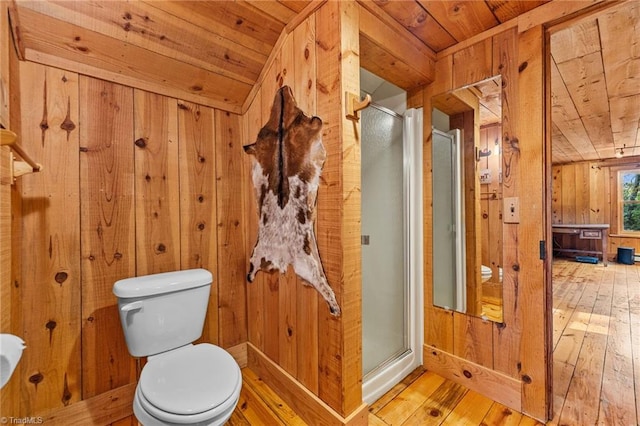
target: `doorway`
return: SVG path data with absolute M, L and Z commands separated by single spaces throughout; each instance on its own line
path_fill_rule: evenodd
M 553 424 L 639 424 L 640 346 L 640 316 L 638 310 L 640 299 L 640 265 L 632 263 L 626 266 L 615 259 L 617 248 L 621 246 L 640 247 L 640 236 L 627 231 L 623 222 L 624 182 L 619 172 L 629 167 L 637 169 L 640 165 L 640 143 L 638 125 L 640 118 L 640 87 L 637 83 L 637 72 L 631 70 L 637 59 L 634 49 L 640 36 L 640 6 L 634 1 L 607 6 L 549 29 L 550 42 L 547 54 L 550 75 L 547 149 L 551 157 L 548 162 L 548 226 L 582 227 L 595 226 L 601 229 L 571 236 L 556 234 L 551 237 L 550 255 L 555 255 L 550 264 L 548 279 L 554 293 L 548 296 L 552 302 L 553 328 L 550 332 L 553 355 L 550 360 L 553 371 Z M 609 243 L 602 239 L 598 232 L 607 232 Z

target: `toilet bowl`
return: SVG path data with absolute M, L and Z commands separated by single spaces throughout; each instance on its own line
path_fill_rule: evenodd
M 118 299 L 119 310 L 128 350 L 135 357 L 148 356 L 135 391 L 133 409 L 135 417 L 143 426 L 180 425 L 223 425 L 230 417 L 238 402 L 242 385 L 242 376 L 239 366 L 232 356 L 222 348 L 208 343 L 192 344 L 202 333 L 212 278 L 210 271 L 199 269 L 158 274 L 117 281 L 113 290 Z
M 143 369 L 134 397 L 134 414 L 143 425 L 222 425 L 228 420 L 236 406 L 242 385 L 240 369 L 234 359 L 223 349 L 211 344 L 187 345 L 164 354 L 150 357 Z

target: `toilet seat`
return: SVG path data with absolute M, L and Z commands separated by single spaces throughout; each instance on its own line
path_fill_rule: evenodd
M 174 423 L 196 423 L 206 421 L 234 408 L 238 398 L 242 384 L 240 369 L 232 356 L 218 346 L 204 343 L 196 345 L 189 345 L 149 358 L 148 364 L 144 365 L 136 393 L 141 407 L 150 414 L 162 421 Z

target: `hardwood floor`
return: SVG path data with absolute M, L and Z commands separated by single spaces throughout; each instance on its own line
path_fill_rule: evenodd
M 611 263 L 607 266 L 581 263 L 566 260 L 555 260 L 553 266 L 554 324 L 553 331 L 554 357 L 554 416 L 549 425 L 611 425 L 630 426 L 640 424 L 640 266 Z
M 579 426 L 586 425 L 610 425 L 631 426 L 640 424 L 640 267 L 610 263 L 608 267 L 565 260 L 555 260 L 553 265 L 554 323 L 554 417 L 547 425 Z M 369 424 L 374 426 L 393 425 L 542 425 L 535 420 L 432 373 L 419 368 L 370 406 Z M 304 421 L 298 416 L 250 370 L 243 369 L 244 384 L 240 400 L 229 425 L 305 425 Z

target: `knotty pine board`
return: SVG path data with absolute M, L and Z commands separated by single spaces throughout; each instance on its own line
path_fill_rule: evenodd
M 78 75 L 28 63 L 20 63 L 20 72 L 23 79 L 20 86 L 22 101 L 30 107 L 22 112 L 22 147 L 46 167 L 41 172 L 23 176 L 21 184 L 23 234 L 19 255 L 21 260 L 22 278 L 20 282 L 23 311 L 21 337 L 28 345 L 21 358 L 18 378 L 23 383 L 20 412 L 25 414 L 41 412 L 46 409 L 68 405 L 82 399 L 80 330 L 81 288 L 80 260 L 78 255 L 80 248 L 79 152 Z
M 145 275 L 178 270 L 180 265 L 180 224 L 178 159 L 177 101 L 173 99 L 139 90 L 134 90 L 134 115 L 135 208 L 136 222 L 136 275 Z
M 201 341 L 218 344 L 218 266 L 217 257 L 218 253 L 216 212 L 217 194 L 215 182 L 216 170 L 216 147 L 214 143 L 215 128 L 214 109 L 185 101 L 178 101 L 179 178 L 180 212 L 180 265 L 181 269 L 204 268 L 212 272 L 214 279 L 211 291 L 205 324 Z
M 317 348 L 320 343 L 318 329 L 318 311 L 326 308 L 326 303 L 312 287 L 304 285 L 303 281 L 298 279 L 296 284 L 297 288 L 296 334 L 297 354 L 297 379 L 310 391 L 317 393 L 319 376 L 318 365 L 318 352 Z M 317 115 L 317 91 L 316 78 L 317 58 L 315 41 L 316 27 L 315 17 L 311 16 L 293 31 L 293 70 L 294 74 L 293 89 L 299 107 L 309 116 Z M 318 225 L 316 220 L 314 233 L 318 234 Z
M 215 116 L 216 176 L 216 197 L 218 257 L 218 299 L 219 319 L 218 326 L 219 344 L 224 348 L 234 346 L 247 341 L 246 292 L 246 252 L 243 222 L 244 216 L 242 194 L 244 190 L 248 189 L 247 184 L 240 179 L 242 167 L 243 143 L 243 135 L 240 115 L 215 109 Z
M 502 162 L 502 198 L 508 197 L 521 196 L 521 207 L 525 197 L 519 190 L 519 182 L 515 174 L 519 173 L 520 159 L 517 142 L 519 130 L 517 116 L 519 109 L 516 100 L 519 95 L 519 81 L 517 75 L 517 57 L 519 46 L 515 29 L 510 29 L 493 37 L 493 75 L 500 74 L 503 86 L 502 107 L 502 142 L 501 146 Z M 521 303 L 517 267 L 519 255 L 518 248 L 517 225 L 503 224 L 502 240 L 503 286 L 503 323 L 494 327 L 493 345 L 494 349 L 494 368 L 512 377 L 519 377 L 520 348 L 517 342 L 523 338 L 522 333 L 523 324 L 519 309 Z
M 83 398 L 90 398 L 111 389 L 131 383 L 136 380 L 136 363 L 128 352 L 122 331 L 116 299 L 111 290 L 116 280 L 136 276 L 134 150 L 133 89 L 104 81 L 80 76 L 81 119 L 80 134 L 80 172 L 82 268 L 82 310 Z

